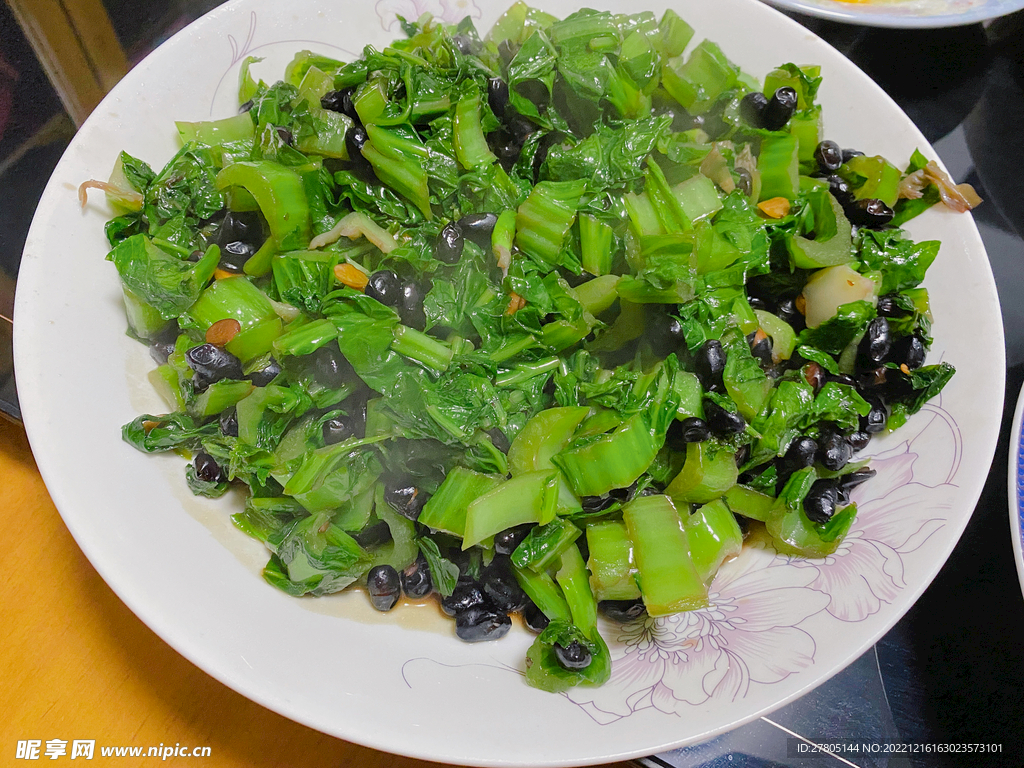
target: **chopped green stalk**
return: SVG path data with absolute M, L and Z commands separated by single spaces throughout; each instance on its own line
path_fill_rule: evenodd
M 197 418 L 207 418 L 218 414 L 232 406 L 251 393 L 255 386 L 250 381 L 221 380 L 210 385 L 187 409 L 189 414 Z
M 391 534 L 391 541 L 387 542 L 371 553 L 374 565 L 389 564 L 400 572 L 409 565 L 416 561 L 419 548 L 416 542 L 416 530 L 414 522 L 393 510 L 385 501 L 383 484 L 377 482 L 374 493 L 374 511 L 377 517 L 387 525 Z
M 422 145 L 401 136 L 395 132 L 379 126 L 367 124 L 366 128 L 369 141 L 364 144 L 361 150 L 363 157 L 370 163 L 379 179 L 388 186 L 411 201 L 429 221 L 433 216 L 429 200 L 428 175 L 421 161 L 427 156 L 428 150 Z
M 851 159 L 839 169 L 838 173 L 849 182 L 856 199 L 879 199 L 889 206 L 895 205 L 898 198 L 898 189 L 902 174 L 899 169 L 880 156 L 858 156 Z
M 645 192 L 638 194 L 627 192 L 623 199 L 630 222 L 635 234 L 639 237 L 662 235 L 666 233 L 650 196 Z
M 511 555 L 512 564 L 519 568 L 527 568 L 539 573 L 544 572 L 556 563 L 566 549 L 572 546 L 581 533 L 580 529 L 564 518 L 556 518 L 546 525 L 534 527 Z
M 373 511 L 374 493 L 374 487 L 370 486 L 364 491 L 343 504 L 333 518 L 333 523 L 346 532 L 357 532 L 362 530 L 367 524 Z
M 243 267 L 243 272 L 247 275 L 255 277 L 261 277 L 271 270 L 272 262 L 273 257 L 278 253 L 279 249 L 276 242 L 273 237 L 269 237 L 261 246 L 245 263 Z
M 172 366 L 164 364 L 149 372 L 148 378 L 153 387 L 168 405 L 170 411 L 175 412 L 185 410 L 185 401 L 179 383 L 179 377 L 177 372 Z
M 614 232 L 611 226 L 591 215 L 586 214 L 579 216 L 581 253 L 583 269 L 595 276 L 609 275 L 612 267 Z
M 346 160 L 350 160 L 346 140 L 346 136 L 353 124 L 352 119 L 347 115 L 333 111 L 322 109 L 318 106 L 311 104 L 309 110 L 317 124 L 317 130 L 311 134 L 301 136 L 297 142 L 297 148 L 304 154 Z
M 293 250 L 306 247 L 310 238 L 310 212 L 302 177 L 294 170 L 270 161 L 239 161 L 229 165 L 219 172 L 216 179 L 216 186 L 220 191 L 235 186 L 244 188 L 253 196 L 270 228 L 273 239 L 279 250 Z
M 627 276 L 623 276 L 617 284 L 616 289 L 618 296 L 625 301 L 637 305 L 654 303 L 675 304 L 681 304 L 690 301 L 694 296 L 694 290 L 691 284 L 682 280 L 674 280 L 667 288 L 658 288 L 646 281 Z
M 640 414 L 635 414 L 611 433 L 579 447 L 565 449 L 551 458 L 562 470 L 576 495 L 580 497 L 604 494 L 612 489 L 629 487 L 649 467 L 661 446 Z
M 569 181 L 563 182 L 545 181 L 537 184 L 518 210 L 516 220 L 516 244 L 524 252 L 542 264 L 552 268 L 561 262 L 560 254 L 563 243 L 576 218 L 576 210 L 585 188 L 585 183 L 581 181 Z
M 812 109 L 795 114 L 789 121 L 789 132 L 798 139 L 798 156 L 800 161 L 804 163 L 814 163 L 814 151 L 821 140 L 822 130 L 822 121 L 821 108 L 816 106 Z
M 572 289 L 575 296 L 585 311 L 593 316 L 598 315 L 611 307 L 618 297 L 616 288 L 621 278 L 619 275 L 605 274 L 588 281 Z
M 526 523 L 546 524 L 554 518 L 558 499 L 558 475 L 550 470 L 541 470 L 522 474 L 502 483 L 491 491 L 477 498 L 467 509 L 465 533 L 462 544 L 464 550 L 489 539 L 503 530 Z
M 283 333 L 283 322 L 278 316 L 257 323 L 239 333 L 224 346 L 226 350 L 240 359 L 244 364 L 270 352 L 273 347 L 274 340 Z
M 736 484 L 726 492 L 723 499 L 733 513 L 752 519 L 765 522 L 776 503 L 776 498 L 743 485 Z
M 744 338 L 727 345 L 727 354 L 723 380 L 728 394 L 736 405 L 739 412 L 749 422 L 759 413 L 773 390 L 773 385 L 751 353 Z
M 797 235 L 788 236 L 786 243 L 795 267 L 812 269 L 852 262 L 855 258 L 852 240 L 852 227 L 838 201 L 830 193 L 823 195 L 828 204 L 827 210 L 815 211 L 815 229 L 820 231 L 813 240 Z M 819 233 L 824 227 L 819 225 L 818 220 L 827 216 L 834 234 L 826 238 Z
M 473 501 L 494 489 L 501 481 L 492 476 L 478 473 L 460 466 L 455 468 L 448 474 L 435 494 L 427 501 L 417 522 L 429 528 L 460 536 L 464 535 L 468 507 Z
M 535 337 L 531 334 L 526 334 L 512 341 L 508 342 L 488 356 L 491 361 L 496 363 L 500 363 L 512 358 L 536 345 L 537 341 Z
M 640 575 L 640 586 L 647 612 L 654 617 L 669 615 L 680 611 L 693 610 L 707 605 L 707 588 L 692 562 L 688 537 L 676 508 L 668 496 L 648 496 L 635 499 L 623 508 L 623 519 L 634 548 L 634 555 Z
M 197 301 L 189 309 L 187 315 L 192 326 L 204 333 L 213 323 L 229 318 L 237 320 L 244 331 L 260 323 L 277 317 L 273 307 L 266 295 L 245 277 L 237 276 L 216 280 L 204 290 Z
M 723 208 L 723 204 L 713 181 L 702 174 L 698 174 L 673 187 L 672 192 L 688 219 L 693 222 L 710 217 Z
M 163 330 L 169 326 L 170 321 L 164 318 L 158 310 L 145 302 L 126 286 L 122 284 L 124 304 L 129 328 L 136 337 L 142 340 L 147 340 L 156 336 Z
M 704 39 L 693 51 L 684 64 L 681 57 L 672 58 L 665 62 L 662 75 L 664 87 L 690 113 L 696 115 L 703 114 L 716 102 L 721 94 L 736 85 L 738 72 L 725 56 L 717 44 Z
M 453 143 L 456 157 L 464 169 L 471 170 L 494 163 L 497 159 L 488 146 L 480 121 L 480 92 L 474 88 L 471 93 L 460 98 L 454 113 L 453 128 Z
M 720 497 L 735 484 L 738 476 L 734 451 L 726 447 L 709 442 L 687 444 L 686 459 L 682 469 L 665 490 L 666 494 L 678 503 L 694 503 L 701 504 L 709 502 Z
M 214 121 L 194 122 L 176 122 L 175 124 L 183 144 L 194 142 L 211 147 L 218 147 L 237 142 L 252 141 L 254 134 L 254 126 L 251 116 L 245 112 L 235 116 Z
M 798 141 L 796 137 L 790 135 L 766 136 L 762 141 L 760 154 L 758 158 L 758 169 L 761 179 L 760 201 L 782 196 L 792 201 L 796 196 L 799 188 L 799 168 Z
M 545 572 L 535 572 L 529 569 L 514 567 L 513 572 L 520 586 L 527 595 L 549 620 L 559 620 L 571 623 L 571 613 L 562 591 L 551 576 Z
M 677 57 L 681 55 L 692 38 L 694 33 L 693 28 L 672 9 L 668 9 L 664 13 L 658 26 L 661 35 L 662 47 L 662 55 L 667 58 Z
M 497 262 L 498 267 L 506 274 L 511 262 L 512 252 L 516 231 L 516 225 L 517 215 L 515 211 L 505 210 L 499 216 L 492 232 L 492 250 Z
M 803 508 L 803 501 L 818 476 L 813 466 L 794 472 L 786 483 L 765 523 L 774 545 L 780 553 L 805 557 L 824 557 L 835 552 L 851 525 L 856 514 L 856 505 L 852 504 L 836 512 L 826 524 L 815 524 L 808 519 Z
M 555 352 L 560 352 L 577 343 L 586 337 L 593 326 L 585 315 L 575 322 L 564 320 L 555 320 L 544 325 L 541 342 Z M 554 357 L 555 365 L 547 370 L 552 370 L 558 367 L 559 359 Z
M 510 472 L 515 475 L 538 470 L 557 470 L 552 457 L 567 446 L 580 423 L 588 416 L 589 409 L 585 407 L 557 407 L 541 411 L 528 421 L 512 442 L 507 455 Z M 559 508 L 579 509 L 579 503 L 559 470 Z
M 588 568 L 591 574 L 590 581 L 596 600 L 632 600 L 642 596 L 636 579 L 637 570 L 633 555 L 633 546 L 624 523 L 619 521 L 603 521 L 589 524 L 586 528 L 586 538 L 589 551 Z
M 702 402 L 703 390 L 696 375 L 685 371 L 681 371 L 677 374 L 675 382 L 676 390 L 680 396 L 680 403 L 677 409 L 677 419 L 681 420 L 690 417 L 699 417 L 703 416 Z
M 555 575 L 555 580 L 560 587 L 569 606 L 573 623 L 588 634 L 597 627 L 597 602 L 590 587 L 589 573 L 579 548 L 572 544 L 563 552 L 560 559 L 560 566 Z
M 742 532 L 733 514 L 722 500 L 716 500 L 700 507 L 691 514 L 684 517 L 683 522 L 689 542 L 691 559 L 699 575 L 705 583 L 710 584 L 722 563 L 726 560 L 739 554 L 742 548 L 743 538 Z
M 299 357 L 311 354 L 321 347 L 338 338 L 338 327 L 331 321 L 327 319 L 320 319 L 297 326 L 288 330 L 272 342 L 272 348 L 277 357 L 290 356 L 295 356 Z
M 393 329 L 394 341 L 390 347 L 395 351 L 422 364 L 428 368 L 438 373 L 447 370 L 452 358 L 452 351 L 450 347 L 426 334 L 404 325 L 398 324 Z
M 754 309 L 760 327 L 772 340 L 773 355 L 782 360 L 788 359 L 792 356 L 796 342 L 796 334 L 790 325 L 773 314 L 763 310 Z

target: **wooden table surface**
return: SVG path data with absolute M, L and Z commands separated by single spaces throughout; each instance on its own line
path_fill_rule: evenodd
M 436 764 L 390 755 L 333 738 L 291 721 L 252 702 L 207 675 L 178 654 L 149 629 L 114 594 L 88 562 L 65 527 L 42 482 L 22 427 L 0 420 L 0 524 L 6 544 L 4 597 L 0 605 L 0 683 L 4 692 L 0 728 L 0 765 L 62 764 L 70 759 L 73 740 L 96 740 L 94 757 L 88 764 L 229 766 L 262 767 L 387 766 L 411 768 Z M 210 746 L 210 757 L 160 759 L 100 757 L 100 746 L 154 746 L 160 744 Z M 18 741 L 41 740 L 40 762 L 15 759 Z M 45 743 L 53 738 L 67 741 L 67 753 L 53 762 L 45 756 Z

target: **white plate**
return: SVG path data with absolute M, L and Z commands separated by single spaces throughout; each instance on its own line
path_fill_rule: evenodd
M 1019 580 L 1024 592 L 1024 388 L 1022 388 L 1017 403 L 1011 432 L 1008 468 L 1008 490 L 1009 508 L 1012 539 Z
M 465 645 L 432 607 L 375 615 L 362 595 L 294 600 L 258 577 L 267 554 L 227 519 L 239 501 L 195 499 L 185 487 L 180 457 L 142 455 L 120 440 L 120 427 L 140 413 L 163 410 L 145 377 L 152 364 L 145 347 L 127 338 L 116 270 L 107 262 L 100 195 L 82 212 L 75 191 L 82 180 L 106 177 L 121 148 L 158 166 L 176 151 L 173 122 L 234 114 L 238 64 L 248 53 L 265 57 L 255 74 L 274 80 L 297 48 L 348 57 L 400 33 L 393 14 L 471 14 L 486 31 L 500 9 L 467 0 L 381 0 L 375 3 L 282 2 L 235 0 L 181 31 L 135 68 L 105 99 L 75 137 L 45 190 L 27 241 L 18 286 L 15 335 L 17 374 L 25 422 L 40 470 L 56 505 L 83 551 L 125 603 L 175 649 L 219 680 L 265 706 L 319 730 L 375 748 L 443 762 L 488 765 L 554 766 L 619 760 L 709 738 L 799 697 L 857 658 L 904 614 L 936 574 L 957 541 L 980 494 L 996 443 L 1003 388 L 990 371 L 1003 369 L 1003 343 L 996 291 L 983 247 L 972 218 L 933 210 L 911 223 L 912 235 L 942 239 L 942 250 L 928 277 L 937 338 L 930 360 L 949 360 L 961 369 L 943 393 L 898 434 L 872 444 L 878 477 L 860 489 L 861 514 L 840 550 L 825 561 L 792 561 L 753 546 L 724 570 L 713 587 L 712 608 L 641 626 L 607 630 L 616 663 L 609 684 L 555 696 L 526 687 L 520 672 L 531 636 L 517 628 L 499 643 Z M 805 29 L 755 0 L 685 0 L 672 5 L 746 70 L 759 75 L 786 61 L 821 63 L 827 134 L 842 144 L 905 162 L 916 146 L 935 156 L 913 124 L 863 73 Z M 596 5 L 619 11 L 639 10 L 635 2 L 603 0 Z M 567 0 L 551 0 L 544 7 L 562 17 L 574 9 Z M 660 15 L 665 2 L 646 4 Z
M 763 0 L 780 8 L 840 22 L 868 26 L 917 29 L 951 27 L 977 23 L 1011 13 L 1024 7 L 1024 0 L 869 0 L 865 2 L 844 2 L 840 0 Z

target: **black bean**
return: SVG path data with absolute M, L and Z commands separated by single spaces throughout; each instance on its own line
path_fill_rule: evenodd
M 908 316 L 910 314 L 900 306 L 897 300 L 897 295 L 890 294 L 879 298 L 876 305 L 876 311 L 878 315 L 890 318 L 900 318 Z
M 608 494 L 597 496 L 586 496 L 579 498 L 584 512 L 591 513 L 595 513 L 603 511 L 615 504 L 618 500 Z
M 322 423 L 322 436 L 325 445 L 331 445 L 343 442 L 355 436 L 357 427 L 354 419 L 346 415 L 340 415 Z
M 814 154 L 815 159 L 821 172 L 829 175 L 839 169 L 843 162 L 842 151 L 840 147 L 833 141 L 826 140 L 819 143 L 816 148 Z
M 818 449 L 818 444 L 814 439 L 807 436 L 800 436 L 793 440 L 782 459 L 783 465 L 790 473 L 813 465 Z
M 149 350 L 152 358 L 159 366 L 167 363 L 169 357 L 175 350 L 179 329 L 176 321 L 172 321 L 162 330 L 156 335 L 149 339 Z
M 365 548 L 385 543 L 392 539 L 390 529 L 386 522 L 381 521 L 373 525 L 369 526 L 358 532 L 351 534 L 356 543 Z
M 871 434 L 867 432 L 858 430 L 847 437 L 855 453 L 864 449 L 868 444 L 871 438 Z
M 365 295 L 370 296 L 386 306 L 397 307 L 402 301 L 402 282 L 395 272 L 391 270 L 383 269 L 372 273 L 364 290 Z
M 646 608 L 641 598 L 633 600 L 608 600 L 599 602 L 599 607 L 606 617 L 612 620 L 622 623 L 628 623 L 637 619 L 646 613 Z
M 847 181 L 837 175 L 830 175 L 823 178 L 829 185 L 829 190 L 833 197 L 842 204 L 845 205 L 852 203 L 853 198 L 851 189 Z
M 225 350 L 212 344 L 206 343 L 190 349 L 186 352 L 186 360 L 188 364 L 208 385 L 224 379 L 240 380 L 243 378 L 242 365 L 238 358 Z
M 476 43 L 470 38 L 464 35 L 457 35 L 452 38 L 452 42 L 462 55 L 471 55 L 477 47 Z
M 504 432 L 500 429 L 495 427 L 486 432 L 495 448 L 503 453 L 507 453 L 510 448 L 510 441 Z
M 688 443 L 697 443 L 707 441 L 711 436 L 711 429 L 706 421 L 698 417 L 688 417 L 684 419 L 673 421 L 666 434 L 666 444 L 672 449 L 678 451 L 685 451 Z
M 400 576 L 395 568 L 389 565 L 378 565 L 370 569 L 367 578 L 367 587 L 373 607 L 380 611 L 385 612 L 391 610 L 398 601 L 401 594 Z
M 774 364 L 772 353 L 773 347 L 771 338 L 765 334 L 754 332 L 747 337 L 752 356 L 758 360 L 762 365 L 762 367 L 768 367 Z
M 405 480 L 399 480 L 394 484 L 386 483 L 384 496 L 387 503 L 398 513 L 411 520 L 417 520 L 430 496 L 430 495 Z
M 506 111 L 507 125 L 507 129 L 513 138 L 521 145 L 525 142 L 527 138 L 538 130 L 538 126 L 524 116 L 511 109 Z
M 434 590 L 429 565 L 421 553 L 415 562 L 406 567 L 400 574 L 402 590 L 408 597 L 416 599 L 422 598 L 430 594 Z
M 352 98 L 355 88 L 351 87 L 343 89 L 330 91 L 321 97 L 320 105 L 324 109 L 344 114 L 358 121 L 359 118 L 354 105 Z
M 517 611 L 521 609 L 528 604 L 529 599 L 518 583 L 507 557 L 497 556 L 482 574 L 481 582 L 485 593 L 499 610 L 507 613 Z
M 839 488 L 847 492 L 860 485 L 876 475 L 876 471 L 870 468 L 864 467 L 853 472 L 839 477 L 838 482 Z
M 529 630 L 537 634 L 543 631 L 551 621 L 535 604 L 531 603 L 524 608 L 522 614 L 524 623 Z
M 275 130 L 280 140 L 287 146 L 292 146 L 294 142 L 294 138 L 292 132 L 287 128 L 280 126 L 275 126 Z
M 248 112 L 252 109 L 254 105 L 254 99 L 250 99 L 243 103 L 239 107 L 239 114 L 243 113 Z
M 267 365 L 260 369 L 250 373 L 246 378 L 258 387 L 264 387 L 270 384 L 281 372 L 281 368 L 279 363 L 275 359 L 271 358 Z
M 499 120 L 503 120 L 510 96 L 508 85 L 502 78 L 490 78 L 488 82 L 488 103 L 493 113 Z
M 195 473 L 198 478 L 207 482 L 218 483 L 226 482 L 228 478 L 224 470 L 210 454 L 203 452 L 198 452 L 195 457 L 193 464 Z
M 553 644 L 556 657 L 560 665 L 566 669 L 576 671 L 584 669 L 591 663 L 592 657 L 589 648 L 585 645 L 574 639 L 565 647 L 558 643 Z
M 214 241 L 222 250 L 230 244 L 237 243 L 242 243 L 251 247 L 252 251 L 258 250 L 265 240 L 259 212 L 253 211 L 241 212 L 227 211 L 218 228 Z
M 742 433 L 746 428 L 746 422 L 740 414 L 726 409 L 711 400 L 705 400 L 703 405 L 707 424 L 713 433 L 724 435 Z
M 454 222 L 449 222 L 441 231 L 435 244 L 435 258 L 447 264 L 456 264 L 461 258 L 465 245 L 464 235 L 460 226 Z
M 477 642 L 501 639 L 508 632 L 511 626 L 511 620 L 507 614 L 477 605 L 456 614 L 456 635 L 462 640 L 468 642 Z
M 661 312 L 655 312 L 650 318 L 647 324 L 647 339 L 654 354 L 660 357 L 665 357 L 679 349 L 680 345 L 685 342 L 685 333 L 681 322 L 677 317 Z
M 775 314 L 781 319 L 793 327 L 794 331 L 800 332 L 805 326 L 805 319 L 803 314 L 796 308 L 794 297 L 789 297 L 778 300 Z
M 421 287 L 416 282 L 408 282 L 402 285 L 401 299 L 397 309 L 400 318 L 403 324 L 421 331 L 425 328 L 426 320 L 423 302 L 425 298 Z
M 474 213 L 465 215 L 457 222 L 457 226 L 462 230 L 463 236 L 489 253 L 491 247 L 491 237 L 498 218 L 497 213 Z
M 453 590 L 452 594 L 442 599 L 441 604 L 442 611 L 449 616 L 455 616 L 473 607 L 482 606 L 494 610 L 490 600 L 485 594 L 481 585 L 476 581 L 460 579 Z
M 528 523 L 507 529 L 499 533 L 494 536 L 494 551 L 500 555 L 511 555 L 528 534 L 533 527 L 533 524 Z
M 351 365 L 341 352 L 337 344 L 332 342 L 312 352 L 312 371 L 314 379 L 325 387 L 337 388 L 353 381 L 357 378 Z
M 835 383 L 856 387 L 857 383 L 853 376 L 846 374 L 834 374 L 826 373 L 825 377 L 825 381 Z
M 818 462 L 829 471 L 840 471 L 853 457 L 853 447 L 842 434 L 832 431 L 826 431 L 820 436 L 817 457 Z
M 345 138 L 346 146 L 350 160 L 362 159 L 361 150 L 368 140 L 368 135 L 363 125 L 355 124 L 348 129 Z
M 226 244 L 221 248 L 221 255 L 218 266 L 223 270 L 235 274 L 239 274 L 243 272 L 244 265 L 255 253 L 257 248 L 247 243 L 240 241 L 234 241 Z
M 875 317 L 870 322 L 858 346 L 857 355 L 857 366 L 861 369 L 871 369 L 875 368 L 886 359 L 891 347 L 891 336 L 888 321 L 883 317 Z
M 219 426 L 223 435 L 230 437 L 238 437 L 238 428 L 237 413 L 235 407 L 230 407 L 220 414 L 219 421 Z
M 765 109 L 768 104 L 768 98 L 762 93 L 757 90 L 747 94 L 741 99 L 740 106 L 740 117 L 749 125 L 756 128 L 763 127 L 763 117 Z
M 823 524 L 828 522 L 835 514 L 838 494 L 838 486 L 835 480 L 829 479 L 818 479 L 812 486 L 803 502 L 804 511 L 808 519 L 816 523 Z
M 725 388 L 722 378 L 726 362 L 726 354 L 719 340 L 711 339 L 704 342 L 695 355 L 695 363 L 696 373 L 704 389 L 710 391 L 723 392 Z
M 798 99 L 796 90 L 788 86 L 783 86 L 775 91 L 762 112 L 762 119 L 763 127 L 769 130 L 780 130 L 789 122 L 796 110 Z
M 916 370 L 924 364 L 927 352 L 924 343 L 921 338 L 915 335 L 910 335 L 896 340 L 891 346 L 886 361 L 906 365 L 909 370 Z
M 738 189 L 747 197 L 751 196 L 753 191 L 753 180 L 750 171 L 745 168 L 742 167 L 734 169 L 737 177 L 735 182 Z
M 869 395 L 864 397 L 871 406 L 871 409 L 867 415 L 861 419 L 861 429 L 870 434 L 875 434 L 885 430 L 890 413 L 890 409 L 887 405 L 881 398 Z
M 876 229 L 888 225 L 893 219 L 895 215 L 894 210 L 881 200 L 877 199 L 860 199 L 845 206 L 844 210 L 851 224 Z
M 843 163 L 847 163 L 855 157 L 864 155 L 864 152 L 854 149 L 844 148 L 842 151 L 842 159 Z

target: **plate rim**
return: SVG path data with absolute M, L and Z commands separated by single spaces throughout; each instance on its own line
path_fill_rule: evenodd
M 96 563 L 91 556 L 90 561 L 114 592 L 145 623 L 156 631 L 161 638 L 202 670 L 224 684 L 253 700 L 296 721 L 325 732 L 339 735 L 337 731 L 325 730 L 316 719 L 295 715 L 295 707 L 282 709 L 282 705 L 256 686 L 232 676 L 221 669 L 204 662 L 201 645 L 195 645 L 159 618 L 160 611 L 150 607 L 126 585 L 120 582 L 112 583 L 110 573 L 117 569 L 109 562 Z M 808 682 L 789 695 L 754 713 L 724 724 L 720 727 L 684 741 L 672 740 L 640 750 L 626 750 L 616 754 L 607 754 L 580 761 L 576 760 L 533 763 L 554 766 L 596 763 L 641 756 L 682 744 L 710 738 L 790 703 L 824 682 L 850 664 L 900 620 L 906 611 L 902 611 L 891 620 L 883 621 L 871 635 L 869 643 L 851 650 L 845 660 L 835 665 L 820 678 Z M 970 518 L 968 513 L 954 535 L 949 537 L 948 547 L 941 560 L 915 590 L 904 590 L 909 609 L 933 581 L 939 570 L 959 541 Z M 414 749 L 396 749 L 393 744 L 384 745 L 371 739 L 362 739 L 357 735 L 348 734 L 338 737 L 374 748 L 429 760 L 444 760 L 469 764 L 457 756 L 418 752 Z M 56 470 L 44 458 L 36 463 L 59 512 L 66 505 L 73 506 L 73 501 L 63 496 L 66 489 L 55 474 Z M 26 412 L 25 427 L 33 448 L 43 445 L 42 426 L 37 427 L 36 414 L 41 414 L 45 406 L 36 402 L 35 393 L 30 391 Z M 18 308 L 29 302 L 27 289 L 19 292 L 15 313 L 15 364 L 33 357 L 24 352 L 28 331 L 18 332 Z M 801 34 L 813 37 L 819 45 L 824 45 L 846 62 L 851 75 L 871 81 L 859 68 L 831 46 L 795 21 L 778 14 Z M 89 556 L 88 532 L 79 528 L 77 518 L 72 522 L 61 512 L 62 518 L 81 549 Z M 215 9 L 200 20 L 234 13 L 234 7 L 246 4 L 250 0 L 235 0 Z M 985 249 L 973 219 L 968 214 L 969 230 L 966 236 L 974 242 L 974 247 L 984 255 Z M 519 763 L 505 759 L 475 761 L 470 764 L 487 765 L 511 765 Z M 996 419 L 994 436 L 987 442 L 990 450 L 989 465 L 995 451 L 998 438 L 998 419 Z M 876 96 L 884 98 L 901 113 L 906 115 L 885 92 L 872 82 Z M 999 305 L 990 266 L 987 272 L 987 284 Z M 923 147 L 933 149 L 913 123 L 907 118 Z M 984 483 L 979 482 L 973 494 L 972 512 L 981 493 Z M 52 197 L 49 187 L 57 181 L 56 169 L 41 199 Z M 97 114 L 118 91 L 116 87 L 97 108 Z M 73 141 L 58 165 L 58 171 L 74 145 Z M 191 24 L 170 39 L 187 34 Z M 45 451 L 40 448 L 40 456 L 46 456 Z M 1004 356 L 1003 346 L 1000 342 L 999 348 Z M 1002 341 L 1002 328 L 1000 324 L 999 331 Z M 746 3 L 752 0 L 737 0 Z
M 1014 558 L 1021 589 L 1024 595 L 1024 386 L 1022 386 L 1016 403 L 1009 440 L 1008 481 L 1007 496 L 1009 503 L 1009 521 L 1011 530 Z
M 775 7 L 849 25 L 896 29 L 935 29 L 965 26 L 991 20 L 1024 9 L 1024 0 L 1014 0 L 1004 4 L 1006 8 L 994 14 L 984 9 L 991 7 L 987 3 L 974 10 L 963 13 L 952 13 L 917 15 L 902 15 L 881 13 L 877 11 L 861 12 L 854 10 L 843 10 L 838 2 L 827 5 L 822 5 L 811 0 L 761 0 Z

